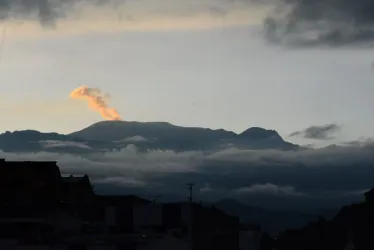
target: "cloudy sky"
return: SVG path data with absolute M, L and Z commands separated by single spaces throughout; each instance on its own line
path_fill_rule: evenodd
M 374 174 L 373 144 L 370 139 L 363 144 L 357 140 L 374 137 L 374 119 L 371 114 L 374 97 L 372 39 L 374 35 L 374 2 L 363 0 L 308 0 L 300 2 L 295 0 L 193 0 L 189 1 L 175 0 L 113 0 L 109 1 L 91 0 L 0 0 L 0 78 L 1 88 L 0 109 L 3 115 L 0 125 L 0 131 L 28 129 L 66 133 L 78 130 L 102 119 L 99 114 L 87 108 L 87 103 L 69 99 L 70 92 L 82 85 L 100 89 L 110 95 L 109 104 L 118 110 L 124 120 L 149 121 L 167 121 L 177 125 L 219 128 L 240 132 L 253 125 L 276 130 L 287 140 L 303 144 L 329 144 L 337 142 L 350 142 L 343 147 L 304 150 L 299 152 L 255 151 L 232 149 L 208 155 L 198 152 L 153 151 L 141 155 L 132 147 L 100 155 L 78 156 L 42 152 L 31 154 L 9 154 L 0 152 L 0 158 L 32 160 L 57 160 L 64 173 L 88 173 L 96 183 L 115 183 L 119 186 L 138 188 L 145 186 L 169 189 L 178 185 L 177 192 L 186 192 L 182 181 L 195 180 L 202 195 L 216 193 L 219 197 L 248 195 L 265 206 L 268 199 L 259 200 L 256 194 L 289 197 L 304 204 L 316 204 L 320 201 L 334 204 L 361 199 L 363 191 L 371 187 Z
M 222 128 L 240 132 L 251 126 L 258 126 L 276 130 L 287 139 L 298 143 L 309 144 L 306 140 L 287 136 L 292 133 L 313 125 L 336 124 L 343 127 L 335 141 L 353 140 L 363 136 L 373 136 L 374 119 L 370 114 L 374 93 L 372 60 L 374 55 L 371 50 L 360 45 L 336 46 L 286 46 L 269 42 L 273 26 L 266 31 L 263 24 L 267 17 L 276 17 L 280 10 L 274 11 L 270 1 L 222 0 L 187 1 L 171 0 L 143 1 L 109 1 L 105 4 L 89 4 L 85 1 L 12 1 L 2 0 L 0 4 L 2 21 L 1 26 L 3 37 L 0 66 L 1 98 L 0 110 L 8 117 L 1 122 L 0 130 L 35 129 L 43 131 L 72 132 L 102 119 L 99 115 L 87 109 L 87 104 L 67 99 L 71 90 L 82 85 L 99 88 L 111 95 L 110 104 L 118 110 L 125 120 L 150 121 L 168 121 L 177 125 Z

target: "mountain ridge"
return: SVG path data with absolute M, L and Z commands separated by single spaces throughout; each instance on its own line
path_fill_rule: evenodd
M 237 133 L 222 129 L 214 129 L 198 127 L 186 127 L 174 125 L 168 122 L 105 121 L 101 121 L 69 134 L 50 133 L 45 133 L 34 130 L 26 130 L 10 132 L 8 131 L 0 135 L 0 150 L 7 151 L 33 151 L 42 150 L 46 141 L 54 141 L 69 142 L 71 148 L 73 144 L 71 142 L 83 143 L 89 147 L 94 151 L 110 150 L 123 148 L 131 144 L 135 144 L 141 150 L 155 149 L 181 151 L 197 150 L 208 151 L 216 151 L 231 147 L 235 147 L 243 149 L 269 149 L 292 150 L 298 149 L 299 146 L 285 141 L 275 130 L 269 130 L 257 127 L 249 128 L 241 133 Z M 82 148 L 76 152 L 82 152 Z M 49 151 L 54 149 L 48 148 Z M 60 149 L 61 152 L 62 143 Z
M 228 214 L 233 216 L 237 216 L 241 224 L 259 225 L 267 232 L 273 235 L 277 235 L 278 233 L 290 228 L 297 228 L 301 227 L 305 225 L 309 222 L 315 220 L 320 216 L 326 216 L 322 211 L 315 211 L 315 213 L 307 213 L 292 211 L 285 211 L 277 209 L 268 209 L 261 207 L 250 205 L 239 201 L 234 199 L 224 199 L 218 201 L 214 203 L 214 207 L 215 206 Z

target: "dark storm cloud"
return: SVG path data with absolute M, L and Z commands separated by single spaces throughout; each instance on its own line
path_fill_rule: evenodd
M 49 26 L 54 25 L 55 20 L 59 17 L 60 13 L 59 11 L 63 6 L 63 1 L 34 0 L 0 0 L 0 19 L 20 19 L 24 20 L 37 18 L 43 26 Z
M 87 4 L 101 6 L 99 5 L 104 5 L 115 4 L 119 2 L 124 3 L 124 1 L 120 0 L 0 0 L 0 19 L 6 20 L 7 19 L 14 19 L 23 21 L 28 20 L 36 19 L 45 27 L 54 27 L 58 19 L 62 18 L 68 15 L 75 5 L 82 4 Z
M 363 43 L 367 44 L 372 42 L 374 37 L 374 2 L 369 0 L 244 0 L 209 0 L 187 4 L 183 0 L 160 1 L 150 1 L 142 1 L 142 8 L 146 9 L 152 5 L 151 9 L 161 11 L 159 14 L 167 15 L 169 11 L 173 13 L 173 17 L 189 15 L 193 16 L 201 11 L 205 11 L 214 16 L 222 17 L 228 14 L 233 6 L 255 10 L 256 6 L 263 5 L 275 7 L 273 12 L 264 21 L 266 36 L 270 42 L 283 43 L 288 45 L 301 46 L 329 45 L 333 46 Z M 0 0 L 0 19 L 14 19 L 23 21 L 37 19 L 45 27 L 55 27 L 59 19 L 67 17 L 76 10 L 77 5 L 81 9 L 88 6 L 112 6 L 116 9 L 130 1 L 122 0 Z M 123 17 L 132 19 L 132 13 L 126 13 Z M 156 6 L 163 6 L 160 8 L 153 9 Z M 131 1 L 135 4 L 140 1 Z
M 342 127 L 336 124 L 325 124 L 327 125 L 316 126 L 312 126 L 300 131 L 293 132 L 290 136 L 292 137 L 296 136 L 300 136 L 305 138 L 308 139 L 323 140 L 327 140 L 334 139 L 334 134 L 340 130 L 341 128 Z
M 351 44 L 372 44 L 374 36 L 374 1 L 368 0 L 281 0 L 276 14 L 268 17 L 265 22 L 266 35 L 270 41 L 275 42 L 285 43 L 289 45 L 311 46 L 320 45 L 328 45 L 335 46 Z

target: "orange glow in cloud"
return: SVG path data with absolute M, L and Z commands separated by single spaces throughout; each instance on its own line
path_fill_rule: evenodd
M 85 100 L 87 101 L 90 108 L 100 113 L 103 118 L 107 120 L 122 120 L 120 115 L 119 114 L 116 109 L 112 108 L 109 107 L 107 103 L 108 96 L 102 93 L 100 89 L 96 88 L 90 88 L 86 86 L 82 86 L 76 89 L 75 89 L 70 93 L 70 97 L 74 99 L 78 99 Z

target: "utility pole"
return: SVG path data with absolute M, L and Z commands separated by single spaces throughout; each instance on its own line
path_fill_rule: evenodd
M 153 198 L 153 204 L 156 204 L 156 201 L 163 196 L 159 195 L 154 197 Z
M 186 186 L 187 184 L 187 188 L 189 191 L 189 195 L 188 199 L 191 204 L 193 200 L 193 188 L 195 184 L 193 183 L 187 183 Z
M 195 184 L 193 183 L 188 183 L 186 184 L 188 191 L 189 189 L 189 198 L 188 196 L 189 204 L 188 203 L 189 211 L 189 227 L 188 225 L 189 231 L 189 236 L 190 250 L 194 250 L 194 242 L 193 231 L 194 233 L 193 226 L 194 214 L 193 205 L 192 200 L 193 202 L 193 188 Z

